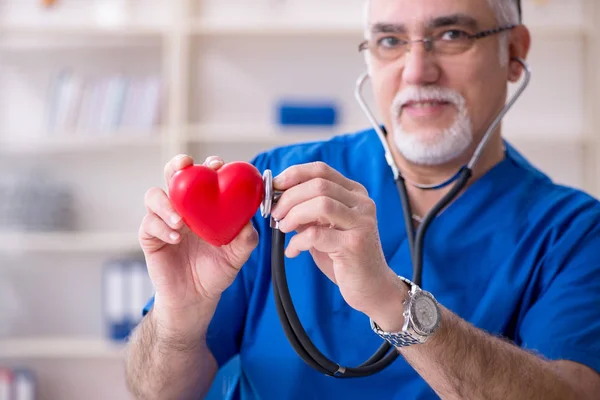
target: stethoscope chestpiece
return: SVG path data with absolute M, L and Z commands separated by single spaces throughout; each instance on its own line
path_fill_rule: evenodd
M 268 169 L 263 172 L 263 181 L 265 193 L 262 201 L 260 205 L 260 211 L 263 218 L 268 218 L 271 214 L 272 208 L 279 198 L 283 192 L 279 191 L 275 191 L 273 187 L 273 176 L 271 170 Z M 278 229 L 279 225 L 279 221 L 271 217 L 270 223 L 270 227 L 273 228 Z
M 271 170 L 268 169 L 264 171 L 262 177 L 265 191 L 263 199 L 260 205 L 261 214 L 263 218 L 268 218 L 271 212 L 272 207 L 274 198 L 273 189 L 273 176 Z

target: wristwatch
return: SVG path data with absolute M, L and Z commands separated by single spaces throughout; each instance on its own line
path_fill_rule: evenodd
M 371 327 L 374 332 L 385 340 L 396 347 L 404 347 L 416 344 L 425 343 L 438 329 L 441 319 L 441 311 L 438 303 L 432 294 L 423 290 L 411 281 L 401 276 L 399 278 L 408 285 L 409 289 L 408 297 L 404 302 L 404 324 L 401 332 L 385 332 L 370 318 Z

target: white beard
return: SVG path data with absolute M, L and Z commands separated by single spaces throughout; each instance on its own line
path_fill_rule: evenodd
M 473 139 L 472 124 L 467 112 L 464 98 L 454 90 L 436 87 L 412 87 L 398 93 L 392 104 L 392 112 L 393 138 L 398 151 L 409 161 L 416 164 L 433 166 L 443 164 L 457 158 L 469 148 Z M 451 126 L 439 132 L 429 132 L 423 133 L 406 131 L 399 122 L 401 106 L 408 101 L 423 101 L 426 100 L 433 100 L 449 102 L 457 108 L 458 114 L 455 120 Z

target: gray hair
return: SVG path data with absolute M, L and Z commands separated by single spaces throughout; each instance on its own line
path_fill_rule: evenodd
M 508 25 L 519 25 L 519 12 L 517 2 L 513 0 L 487 0 L 494 11 L 496 15 L 496 23 L 501 26 Z M 499 34 L 499 47 L 500 51 L 499 58 L 502 65 L 504 66 L 509 62 L 508 45 L 508 32 L 505 31 Z
M 496 21 L 499 26 L 510 25 L 519 25 L 519 12 L 516 0 L 486 0 L 494 11 L 496 16 Z M 499 57 L 502 65 L 506 65 L 508 62 L 508 32 L 503 32 L 499 34 L 499 44 L 500 52 Z M 370 7 L 370 0 L 365 0 L 365 38 L 368 38 L 370 34 L 368 26 Z M 367 62 L 369 65 L 369 60 L 367 55 Z

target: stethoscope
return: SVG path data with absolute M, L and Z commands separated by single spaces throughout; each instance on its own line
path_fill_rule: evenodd
M 400 173 L 391 154 L 384 131 L 378 123 L 366 103 L 362 94 L 364 85 L 369 77 L 368 73 L 362 74 L 356 82 L 355 97 L 377 133 L 385 151 L 385 158 L 392 171 L 400 196 L 413 268 L 413 282 L 420 287 L 422 283 L 423 243 L 426 231 L 433 220 L 466 186 L 472 175 L 473 169 L 499 123 L 528 85 L 532 74 L 524 59 L 515 58 L 523 67 L 525 74 L 522 84 L 494 120 L 481 140 L 468 164 L 464 166 L 453 176 L 440 184 L 432 185 L 420 185 L 413 182 L 408 183 L 424 190 L 436 190 L 455 183 L 451 190 L 426 214 L 415 233 L 413 225 L 413 217 L 406 188 L 406 180 Z M 356 367 L 344 367 L 330 360 L 316 348 L 303 328 L 291 299 L 286 277 L 284 261 L 285 235 L 278 228 L 278 221 L 271 217 L 270 224 L 272 231 L 272 252 L 271 267 L 273 291 L 277 310 L 284 332 L 296 353 L 310 366 L 323 374 L 338 378 L 346 378 L 365 377 L 379 372 L 394 362 L 399 355 L 397 351 L 388 352 L 392 345 L 385 341 L 374 354 L 362 364 Z M 263 174 L 265 195 L 260 206 L 261 215 L 266 219 L 270 216 L 271 209 L 283 192 L 274 191 L 272 172 L 267 169 Z

